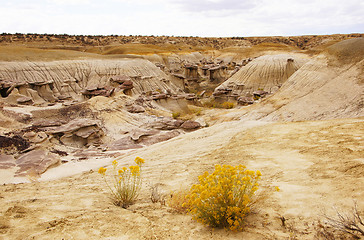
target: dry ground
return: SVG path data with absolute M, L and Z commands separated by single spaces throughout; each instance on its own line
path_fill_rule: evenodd
M 358 200 L 359 210 L 364 211 L 364 124 L 364 119 L 337 120 L 284 123 L 248 122 L 229 122 L 202 129 L 131 153 L 119 159 L 120 164 L 131 164 L 136 155 L 142 157 L 146 160 L 144 171 L 144 187 L 137 203 L 128 209 L 123 209 L 112 205 L 106 188 L 100 175 L 95 171 L 57 180 L 13 185 L 0 186 L 0 239 L 296 239 L 314 239 L 316 234 L 315 225 L 325 211 L 331 214 L 333 205 L 347 209 L 351 207 L 354 199 Z M 161 182 L 165 193 L 189 186 L 196 181 L 197 176 L 206 171 L 211 171 L 215 164 L 241 164 L 246 164 L 251 170 L 259 170 L 263 173 L 259 194 L 262 198 L 255 210 L 247 219 L 247 225 L 244 232 L 236 233 L 223 230 L 215 230 L 196 223 L 190 216 L 173 213 L 167 206 L 151 203 L 149 199 L 149 186 Z M 281 191 L 273 192 L 274 186 L 279 186 Z M 282 216 L 286 219 L 286 227 L 282 226 Z

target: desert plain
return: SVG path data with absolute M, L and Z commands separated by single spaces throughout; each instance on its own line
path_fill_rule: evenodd
M 364 219 L 364 34 L 358 34 L 286 37 L 213 38 L 152 36 L 89 36 L 22 34 L 1 34 L 0 42 L 0 239 L 355 239 L 354 235 L 342 232 L 327 224 L 327 216 L 336 217 L 338 212 L 351 216 L 354 205 Z M 216 164 L 245 165 L 250 169 L 262 173 L 256 204 L 246 219 L 244 230 L 239 232 L 213 228 L 198 223 L 189 215 L 176 212 L 168 203 L 173 192 L 190 188 L 205 171 L 212 172 Z M 112 161 L 117 160 L 120 165 L 130 166 L 137 156 L 144 158 L 142 190 L 135 204 L 125 209 L 112 204 L 108 189 L 98 171 L 100 167 L 110 168 Z M 154 204 L 150 199 L 152 190 L 157 186 L 162 200 Z

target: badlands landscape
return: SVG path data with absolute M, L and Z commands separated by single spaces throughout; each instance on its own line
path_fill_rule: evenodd
M 0 39 L 0 239 L 356 239 L 364 237 L 358 232 L 354 235 L 340 231 L 327 224 L 327 216 L 335 218 L 338 212 L 351 217 L 355 204 L 360 215 L 364 216 L 364 34 L 280 37 L 214 38 L 154 36 L 89 36 L 22 34 L 4 34 Z M 247 218 L 244 230 L 240 232 L 212 228 L 198 223 L 189 215 L 175 212 L 168 203 L 173 192 L 190 188 L 205 171 L 212 172 L 216 164 L 246 165 L 248 169 L 262 172 L 256 204 Z M 120 165 L 131 165 L 137 156 L 145 159 L 142 190 L 135 204 L 126 209 L 113 205 L 108 189 L 98 171 L 100 167 L 110 167 L 113 160 L 117 160 Z M 150 199 L 152 190 L 157 186 L 163 200 L 154 204 Z

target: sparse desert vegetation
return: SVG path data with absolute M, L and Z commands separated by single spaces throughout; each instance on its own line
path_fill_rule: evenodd
M 363 34 L 284 37 L 215 38 L 154 36 L 95 36 L 23 34 L 1 34 L 0 42 L 0 239 L 68 239 L 316 239 L 356 239 L 363 237 L 364 185 L 364 117 L 363 97 L 364 45 Z M 322 213 L 334 206 L 341 210 Z

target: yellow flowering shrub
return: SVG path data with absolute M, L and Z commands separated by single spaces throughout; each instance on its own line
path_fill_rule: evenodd
M 174 212 L 182 214 L 182 213 L 186 213 L 188 209 L 187 201 L 188 189 L 184 190 L 185 189 L 179 189 L 181 190 L 171 192 L 170 197 L 167 201 L 167 204 Z
M 133 204 L 138 196 L 139 192 L 141 188 L 141 169 L 143 162 L 144 164 L 144 159 L 140 158 L 141 157 L 136 157 L 135 161 L 137 165 L 135 166 L 126 167 L 118 168 L 118 163 L 115 159 L 113 162 L 113 167 L 111 175 L 107 177 L 106 174 L 107 169 L 102 167 L 98 171 L 103 177 L 112 195 L 113 200 L 115 205 L 125 208 Z M 112 181 L 112 184 L 108 183 Z
M 203 175 L 199 176 L 199 183 L 192 186 L 187 197 L 187 201 L 184 205 L 188 207 L 188 211 L 197 221 L 212 226 L 210 227 L 225 228 L 235 230 L 241 230 L 243 226 L 245 216 L 249 213 L 252 202 L 252 198 L 258 187 L 258 180 L 260 179 L 261 173 L 248 170 L 242 165 L 235 166 L 225 165 L 216 165 L 215 170 L 211 175 L 206 171 Z

